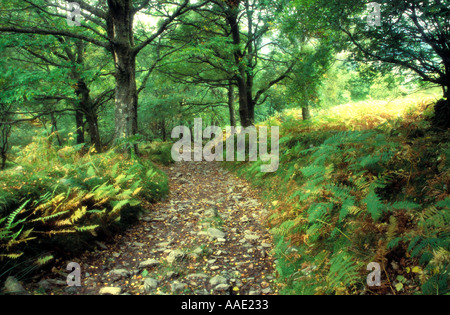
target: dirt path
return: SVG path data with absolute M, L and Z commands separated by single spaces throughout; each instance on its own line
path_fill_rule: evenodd
M 272 244 L 271 237 L 266 228 L 267 212 L 257 198 L 255 191 L 250 188 L 249 184 L 224 170 L 217 163 L 199 162 L 182 162 L 166 169 L 170 182 L 170 194 L 166 201 L 151 205 L 147 214 L 143 215 L 139 223 L 122 235 L 117 235 L 110 244 L 99 243 L 99 249 L 73 260 L 81 264 L 82 288 L 68 287 L 65 280 L 68 270 L 54 270 L 55 278 L 45 278 L 29 289 L 46 294 L 185 294 L 274 294 L 274 263 L 270 255 Z

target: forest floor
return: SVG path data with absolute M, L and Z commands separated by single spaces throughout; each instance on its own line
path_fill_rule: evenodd
M 202 162 L 179 162 L 163 169 L 169 177 L 170 193 L 166 200 L 147 206 L 146 213 L 141 216 L 139 222 L 122 234 L 115 235 L 110 242 L 97 242 L 97 250 L 88 252 L 72 260 L 81 266 L 81 287 L 69 287 L 65 280 L 70 271 L 65 270 L 68 261 L 61 262 L 34 282 L 25 285 L 26 290 L 33 294 L 82 294 L 86 295 L 109 294 L 186 294 L 190 295 L 223 294 L 243 295 L 252 294 L 276 294 L 277 290 L 274 281 L 274 262 L 271 256 L 272 238 L 268 231 L 267 222 L 268 212 L 258 198 L 258 192 L 247 182 L 222 169 L 218 163 Z

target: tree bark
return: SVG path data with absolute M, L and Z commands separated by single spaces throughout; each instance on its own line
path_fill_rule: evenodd
M 50 115 L 52 127 L 51 129 L 51 133 L 54 133 L 55 131 L 56 138 L 59 146 L 61 147 L 62 145 L 61 136 L 60 138 L 59 131 L 57 125 L 57 121 L 55 116 L 54 113 L 51 113 Z
M 311 119 L 311 115 L 309 106 L 307 105 L 306 105 L 302 107 L 302 116 L 303 120 L 307 120 Z
M 83 112 L 79 107 L 75 112 L 76 132 L 76 142 L 77 144 L 81 144 L 85 142 L 84 133 L 83 122 L 84 116 Z
M 242 77 L 243 74 L 241 70 L 241 77 L 237 78 L 238 83 L 239 97 L 239 112 L 241 124 L 243 127 L 247 127 L 252 125 L 253 124 L 250 118 L 250 113 L 249 111 L 248 98 L 247 88 L 245 80 Z
M 116 105 L 115 112 L 115 139 L 118 140 L 127 138 L 135 134 L 137 127 L 137 89 L 136 84 L 135 61 L 134 57 L 131 57 L 129 51 L 115 51 L 115 58 L 116 71 L 115 75 L 117 84 L 116 83 L 115 96 Z
M 136 81 L 136 55 L 137 51 L 134 50 L 133 20 L 134 14 L 131 0 L 108 0 L 109 11 L 108 26 L 108 36 L 112 41 L 112 50 L 115 66 L 115 77 L 116 81 L 115 96 L 115 133 L 114 138 L 116 143 L 128 138 L 136 134 L 138 125 L 137 120 L 137 115 L 138 97 Z M 121 149 L 126 149 L 127 146 L 122 146 Z M 134 148 L 137 153 L 137 144 Z
M 253 70 L 256 65 L 255 56 L 254 41 L 253 18 L 253 12 L 250 8 L 248 0 L 245 0 L 245 8 L 247 16 L 247 29 L 248 37 L 246 45 L 247 47 L 247 65 L 246 69 L 247 89 L 247 98 L 248 116 L 248 120 L 250 123 L 250 125 L 253 125 L 255 120 L 254 114 L 255 108 L 255 104 L 253 96 L 254 78 Z
M 228 1 L 228 5 L 229 7 L 226 19 L 231 29 L 231 34 L 233 39 L 233 43 L 235 47 L 234 55 L 235 63 L 238 68 L 238 72 L 235 78 L 237 82 L 239 95 L 239 112 L 241 124 L 243 127 L 247 127 L 253 124 L 251 117 L 249 105 L 249 93 L 247 83 L 247 74 L 246 70 L 245 65 L 242 61 L 244 56 L 239 46 L 241 42 L 240 32 L 238 20 L 239 6 L 240 1 Z
M 444 92 L 443 99 L 439 100 L 436 104 L 434 110 L 435 115 L 433 121 L 433 126 L 442 129 L 446 130 L 446 129 L 450 128 L 450 97 L 449 99 L 450 93 L 450 81 L 447 85 L 443 87 Z
M 232 82 L 230 80 L 228 88 L 228 106 L 230 118 L 230 126 L 236 127 L 236 123 L 234 105 L 235 102 L 234 97 L 234 87 Z
M 76 113 L 78 117 L 78 112 L 82 113 L 80 118 L 77 117 L 77 143 L 79 144 L 85 142 L 84 133 L 83 118 L 85 118 L 88 125 L 88 133 L 90 137 L 91 146 L 93 145 L 98 153 L 102 152 L 102 148 L 98 125 L 98 117 L 92 101 L 90 95 L 90 91 L 83 79 L 78 76 L 78 82 L 75 91 L 79 99 L 78 109 Z
M 0 166 L 0 170 L 4 170 L 6 167 L 6 154 L 5 154 L 2 152 L 1 151 L 2 163 Z
M 88 132 L 91 139 L 91 145 L 94 145 L 95 148 L 97 153 L 101 153 L 102 151 L 102 146 L 98 125 L 98 117 L 96 112 L 91 107 L 90 109 L 87 113 L 86 111 L 86 119 L 88 126 Z
M 8 147 L 8 140 L 10 133 L 11 129 L 11 125 L 3 124 L 0 121 L 0 141 L 1 139 L 0 148 L 0 155 L 1 161 L 0 170 L 4 170 L 6 166 L 7 155 Z M 2 117 L 0 117 L 0 118 L 4 118 Z
M 7 159 L 6 152 L 2 150 L 0 152 L 1 161 L 0 170 L 4 170 L 6 167 L 6 161 Z

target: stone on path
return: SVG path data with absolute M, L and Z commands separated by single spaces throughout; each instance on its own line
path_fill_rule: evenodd
M 230 285 L 226 284 L 220 284 L 214 287 L 214 291 L 225 291 L 229 289 L 230 287 Z
M 129 277 L 131 276 L 131 272 L 129 270 L 125 269 L 113 269 L 115 270 L 111 270 L 110 273 L 112 275 L 117 275 L 123 277 Z
M 170 262 L 168 263 L 173 264 L 175 261 L 183 259 L 185 257 L 185 253 L 182 251 L 177 249 L 172 251 L 171 251 L 167 257 L 167 262 Z
M 158 260 L 154 259 L 147 259 L 139 264 L 139 268 L 143 268 L 154 267 L 160 264 L 160 262 Z
M 216 286 L 220 284 L 227 284 L 228 281 L 227 280 L 225 277 L 218 275 L 211 278 L 210 281 L 211 286 L 215 287 Z
M 250 240 L 256 240 L 260 238 L 261 237 L 255 234 L 246 234 L 245 237 L 245 239 Z
M 121 294 L 122 290 L 120 287 L 104 287 L 100 289 L 99 294 L 102 295 L 117 295 Z
M 195 274 L 190 274 L 186 276 L 186 278 L 191 279 L 203 279 L 208 277 L 208 275 L 204 273 L 193 273 Z
M 171 291 L 174 293 L 178 293 L 184 290 L 186 285 L 185 284 L 178 281 L 175 281 L 171 283 Z
M 205 212 L 205 216 L 208 217 L 217 217 L 218 215 L 218 211 L 217 207 L 211 207 L 213 208 L 206 209 Z
M 6 280 L 4 285 L 3 292 L 3 293 L 8 294 L 27 294 L 27 292 L 22 285 L 15 277 L 11 276 L 9 276 Z
M 146 278 L 144 281 L 144 290 L 147 292 L 154 290 L 158 287 L 158 280 L 151 278 Z
M 224 239 L 226 234 L 222 231 L 218 229 L 214 228 L 209 228 L 207 231 L 207 233 L 211 238 L 216 239 Z

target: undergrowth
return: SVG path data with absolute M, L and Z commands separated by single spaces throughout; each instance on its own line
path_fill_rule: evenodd
M 273 208 L 269 223 L 276 245 L 274 250 L 281 294 L 445 294 L 449 292 L 448 284 L 450 255 L 450 199 L 449 194 L 450 132 L 434 132 L 428 121 L 430 107 L 427 101 L 412 103 L 401 115 L 387 111 L 375 116 L 375 112 L 365 113 L 356 108 L 348 112 L 343 111 L 319 116 L 310 121 L 300 121 L 295 113 L 272 118 L 265 124 L 280 125 L 280 167 L 276 173 L 261 173 L 258 166 L 263 162 L 226 163 L 226 165 L 264 189 Z M 369 273 L 366 269 L 370 262 L 378 262 L 382 270 L 381 286 L 369 287 L 366 282 Z
M 156 201 L 168 193 L 168 184 L 166 175 L 155 167 L 152 163 L 142 159 L 126 157 L 113 151 L 100 154 L 93 154 L 93 149 L 87 153 L 81 153 L 82 147 L 66 147 L 59 149 L 52 145 L 51 137 L 37 137 L 31 144 L 24 148 L 15 161 L 18 166 L 11 168 L 0 173 L 0 277 L 10 274 L 38 268 L 59 256 L 73 254 L 90 248 L 91 241 L 96 238 L 106 239 L 116 232 L 131 224 L 142 212 L 144 203 Z
M 143 143 L 140 147 L 140 151 L 151 161 L 157 164 L 162 165 L 169 165 L 174 163 L 171 153 L 172 146 L 173 144 L 169 142 L 151 142 L 149 143 Z

